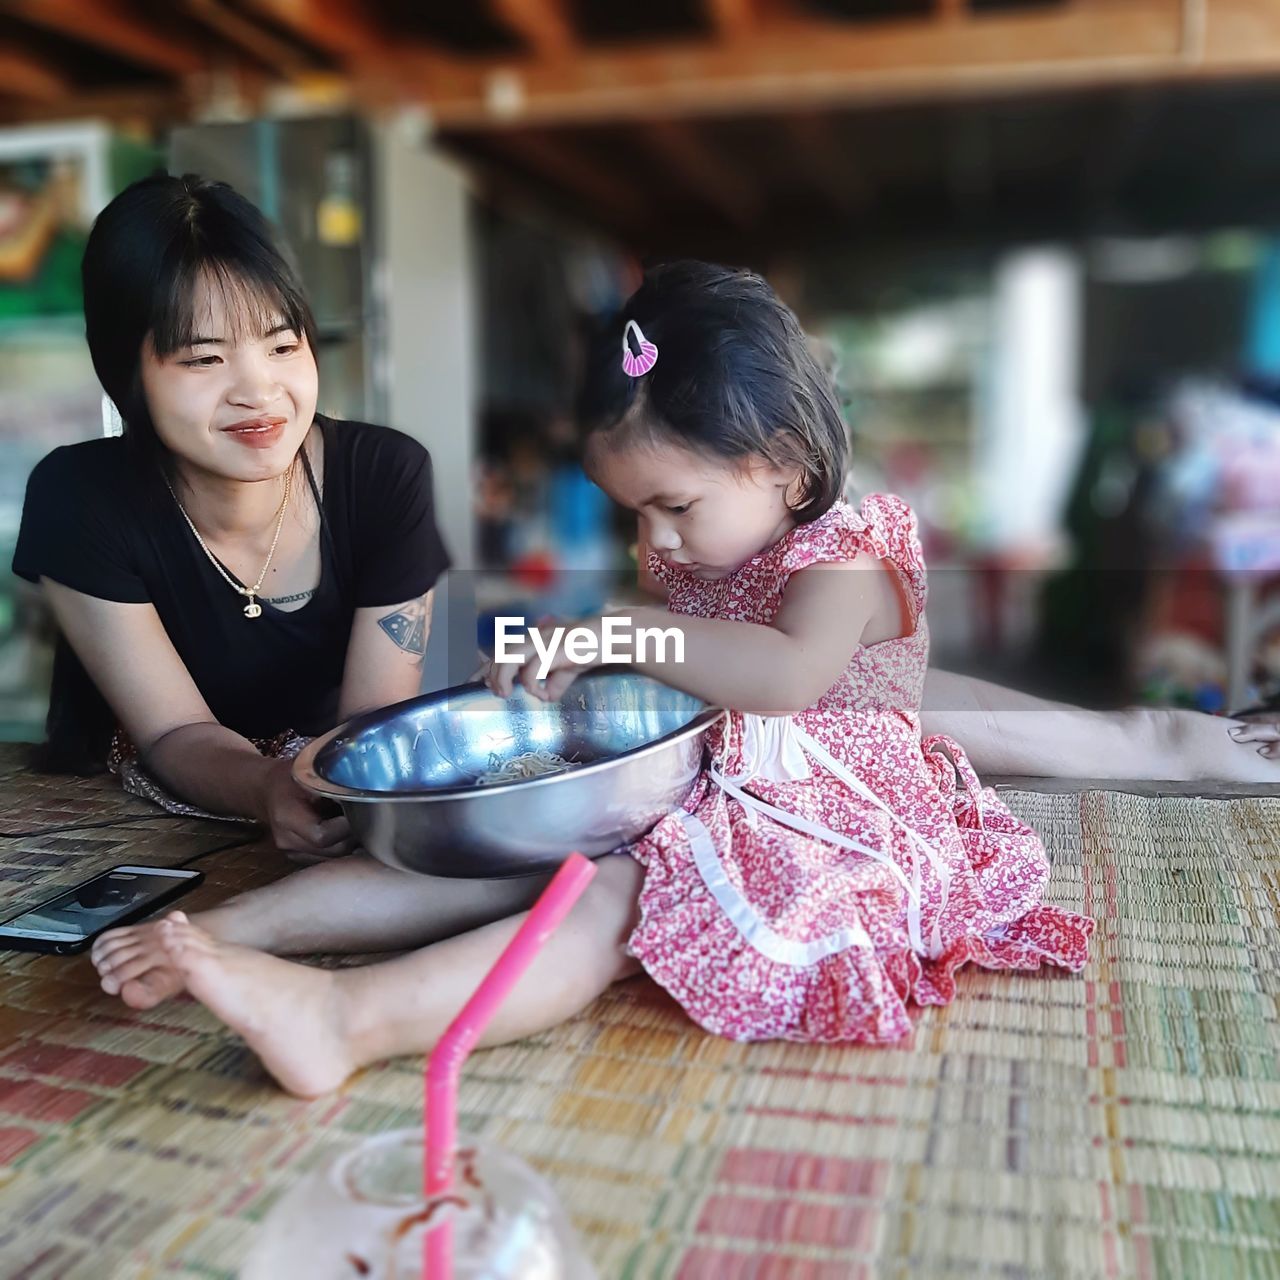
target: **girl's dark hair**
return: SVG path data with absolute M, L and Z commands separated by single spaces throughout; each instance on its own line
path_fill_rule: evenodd
M 203 281 L 224 292 L 228 314 L 241 331 L 219 336 L 234 339 L 268 331 L 279 318 L 314 348 L 314 321 L 300 282 L 267 217 L 229 185 L 190 175 L 157 174 L 132 184 L 110 202 L 95 221 L 83 257 L 82 274 L 87 341 L 98 379 L 121 413 L 126 434 L 142 456 L 167 467 L 168 456 L 155 431 L 142 390 L 140 370 L 143 344 L 149 334 L 157 354 L 164 357 L 190 344 L 203 319 L 195 314 L 195 289 Z
M 775 466 L 801 468 L 802 492 L 792 511 L 800 524 L 823 515 L 843 494 L 849 443 L 834 384 L 815 356 L 798 321 L 760 275 L 695 261 L 678 261 L 646 271 L 642 285 L 602 333 L 589 357 L 579 407 L 580 422 L 588 433 L 623 431 L 632 439 L 671 440 L 695 452 L 741 463 L 756 456 Z M 655 367 L 646 375 L 633 379 L 622 369 L 622 340 L 628 321 L 634 321 L 660 352 Z

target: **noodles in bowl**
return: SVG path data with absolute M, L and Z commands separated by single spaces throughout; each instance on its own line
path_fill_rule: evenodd
M 476 779 L 476 786 L 488 786 L 504 783 L 529 780 L 574 768 L 575 762 L 567 761 L 557 754 L 546 749 L 534 749 L 506 759 L 500 766 L 491 769 Z

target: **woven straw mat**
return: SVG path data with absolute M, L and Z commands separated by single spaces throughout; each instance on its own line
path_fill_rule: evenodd
M 514 1149 L 555 1182 L 604 1280 L 869 1280 L 873 1277 L 1129 1277 L 1172 1280 L 1280 1277 L 1280 800 L 1155 798 L 1096 792 L 1079 795 L 1010 794 L 1011 807 L 1041 831 L 1055 861 L 1049 900 L 1098 917 L 1092 961 L 1083 976 L 965 973 L 953 1005 L 924 1013 L 910 1043 L 875 1049 L 729 1043 L 700 1033 L 645 979 L 621 985 L 568 1025 L 470 1059 L 461 1095 L 463 1128 Z M 88 960 L 0 953 L 0 1278 L 59 1280 L 176 1276 L 231 1280 L 267 1211 L 293 1180 L 362 1136 L 421 1122 L 422 1060 L 402 1058 L 356 1076 L 339 1094 L 308 1105 L 282 1095 L 233 1036 L 190 1000 L 137 1015 L 98 992 Z M 5 913 L 119 861 L 175 863 L 245 836 L 241 829 L 158 815 L 110 783 L 31 778 L 7 755 L 0 762 L 0 906 Z M 268 846 L 256 843 L 205 858 L 209 883 L 183 906 L 207 904 L 288 870 Z M 120 820 L 120 825 L 40 837 L 14 834 L 69 823 Z

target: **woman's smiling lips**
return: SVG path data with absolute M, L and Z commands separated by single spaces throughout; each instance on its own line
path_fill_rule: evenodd
M 286 418 L 274 416 L 261 416 L 240 421 L 222 429 L 223 433 L 240 443 L 252 448 L 261 449 L 269 448 L 280 439 L 288 422 Z

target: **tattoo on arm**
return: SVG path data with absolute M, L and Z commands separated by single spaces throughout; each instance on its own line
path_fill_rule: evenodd
M 433 601 L 432 592 L 378 619 L 378 625 L 400 649 L 410 655 L 416 665 L 421 666 L 425 655 L 431 619 Z

